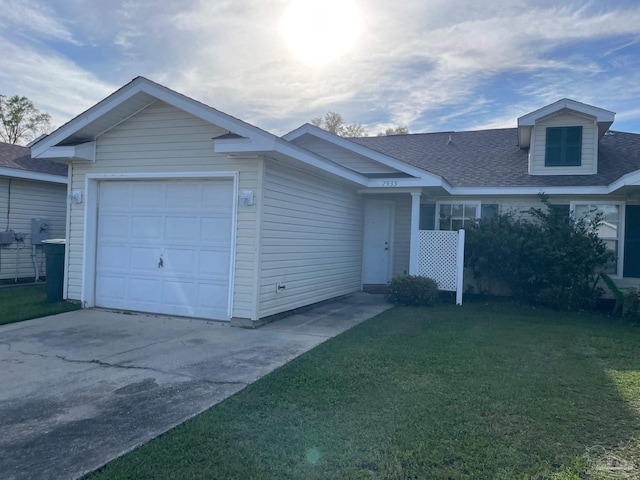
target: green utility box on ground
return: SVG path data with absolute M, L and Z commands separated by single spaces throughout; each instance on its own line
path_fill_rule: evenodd
M 62 301 L 63 297 L 64 260 L 65 254 L 65 249 L 66 239 L 50 239 L 42 241 L 46 262 L 47 296 L 47 301 L 52 302 Z

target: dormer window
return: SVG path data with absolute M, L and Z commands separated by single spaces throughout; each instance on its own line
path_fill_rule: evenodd
M 552 167 L 581 166 L 582 154 L 582 140 L 583 126 L 572 126 L 570 127 L 546 127 L 546 144 L 545 167 Z

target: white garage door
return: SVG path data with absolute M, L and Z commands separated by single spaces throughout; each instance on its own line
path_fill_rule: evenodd
M 232 238 L 233 180 L 222 180 L 154 181 L 105 181 L 100 183 L 96 272 L 96 306 L 165 314 L 229 320 L 230 267 Z

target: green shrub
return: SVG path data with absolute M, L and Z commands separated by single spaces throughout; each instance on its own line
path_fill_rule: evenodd
M 640 293 L 637 289 L 633 289 L 624 293 L 623 297 L 622 308 L 622 316 L 632 321 L 636 321 L 640 320 Z
M 434 306 L 438 301 L 439 296 L 437 284 L 434 280 L 426 277 L 407 275 L 394 278 L 388 283 L 389 290 L 386 298 L 392 303 L 397 306 Z
M 509 287 L 513 295 L 522 300 L 561 309 L 574 310 L 594 307 L 604 291 L 597 286 L 600 271 L 614 258 L 596 232 L 602 220 L 597 214 L 593 219 L 571 217 L 551 205 L 545 195 L 541 195 L 542 208 L 530 208 L 524 216 L 517 216 L 512 212 L 501 214 L 492 219 L 483 220 L 468 228 L 465 249 L 465 266 L 472 270 L 481 291 L 489 290 L 488 285 L 496 281 Z

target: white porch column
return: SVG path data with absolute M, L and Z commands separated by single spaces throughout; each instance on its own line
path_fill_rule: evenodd
M 412 203 L 411 208 L 411 225 L 410 248 L 410 256 L 409 275 L 416 275 L 418 271 L 419 237 L 420 204 L 421 192 L 411 192 Z

